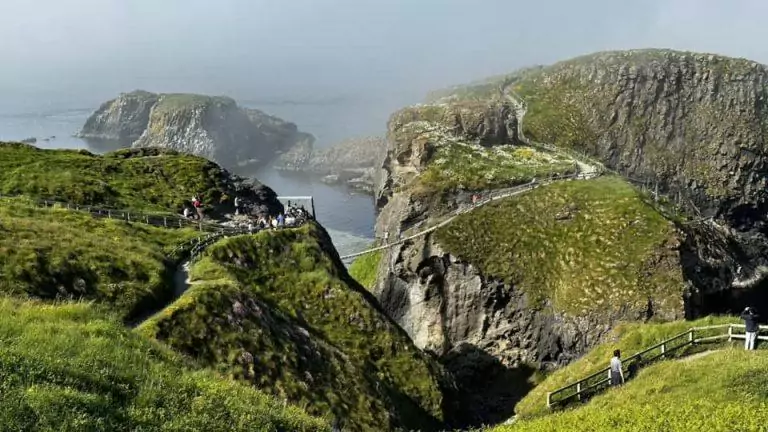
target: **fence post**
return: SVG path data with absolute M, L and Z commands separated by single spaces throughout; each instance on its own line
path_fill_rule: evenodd
M 694 330 L 692 327 L 689 331 L 688 338 L 689 343 L 694 344 Z
M 108 210 L 108 218 L 110 219 L 112 218 L 111 214 L 111 210 Z
M 164 217 L 164 227 L 168 228 L 166 227 L 168 226 L 167 224 L 167 217 Z
M 145 215 L 145 218 L 146 224 L 149 224 L 149 219 L 148 215 Z
M 733 339 L 733 329 L 732 325 L 729 325 L 728 330 L 728 340 L 730 343 Z
M 131 221 L 130 217 L 130 213 L 129 212 L 125 214 L 127 214 L 127 221 L 129 222 Z
M 577 400 L 581 401 L 581 382 L 578 382 L 576 386 L 576 388 Z
M 552 393 L 551 392 L 547 392 L 547 407 L 550 408 L 551 408 L 552 403 L 551 402 L 551 397 Z
M 666 347 L 666 343 L 662 343 L 660 347 L 661 349 L 661 357 L 665 357 Z
M 68 202 L 67 204 L 67 208 L 69 211 L 70 207 L 70 205 Z

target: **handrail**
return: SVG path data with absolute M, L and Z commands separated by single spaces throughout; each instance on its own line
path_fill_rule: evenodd
M 746 328 L 745 324 L 726 324 L 695 327 L 644 349 L 624 359 L 623 364 L 628 366 L 632 360 L 640 360 L 646 364 L 684 347 L 691 345 L 723 339 L 745 339 L 745 334 L 734 333 L 733 328 Z M 607 375 L 611 367 L 606 367 L 586 377 L 573 382 L 547 393 L 547 406 L 551 408 L 565 404 L 574 399 L 580 400 L 592 393 L 592 391 L 601 388 L 610 381 L 607 377 L 595 383 L 589 384 L 593 379 Z M 694 333 L 699 332 L 728 328 L 727 333 L 720 335 L 696 338 Z M 687 336 L 687 341 L 668 347 L 671 343 Z M 647 354 L 660 348 L 659 353 L 649 358 L 642 358 Z M 574 389 L 572 394 L 557 398 L 555 397 Z M 758 336 L 758 340 L 768 340 L 768 336 Z M 759 328 L 758 332 L 768 329 Z M 585 388 L 582 384 L 588 384 Z

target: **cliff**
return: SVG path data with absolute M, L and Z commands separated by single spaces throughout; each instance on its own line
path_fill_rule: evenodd
M 299 143 L 314 141 L 312 136 L 299 131 L 295 125 L 257 110 L 240 108 L 232 98 L 185 94 L 157 94 L 141 91 L 121 94 L 118 98 L 104 104 L 88 119 L 79 136 L 86 138 L 120 142 L 121 146 L 144 147 L 158 147 L 198 155 L 221 164 L 230 169 L 245 172 L 272 159 L 281 152 Z
M 294 147 L 280 157 L 275 164 L 276 168 L 288 172 L 299 172 L 322 177 L 325 182 L 333 184 L 338 183 L 345 183 L 351 187 L 373 194 L 376 167 L 380 166 L 386 152 L 386 140 L 379 137 L 367 137 L 350 139 L 326 149 L 313 150 L 311 143 L 302 143 Z
M 382 312 L 373 298 L 347 275 L 325 231 L 318 226 L 310 225 L 299 229 L 267 232 L 225 240 L 209 248 L 204 258 L 193 266 L 190 273 L 192 288 L 173 305 L 143 324 L 139 331 L 236 378 L 306 408 L 308 412 L 341 420 L 344 431 L 420 430 L 433 431 L 440 429 L 450 412 L 443 413 L 449 402 L 441 393 L 448 381 L 438 363 L 415 347 L 405 333 Z

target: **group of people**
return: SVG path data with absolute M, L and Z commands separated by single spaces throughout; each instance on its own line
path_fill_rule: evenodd
M 759 328 L 758 320 L 759 316 L 752 307 L 746 307 L 742 312 L 740 317 L 745 323 L 745 350 L 754 350 Z M 615 386 L 623 384 L 625 380 L 621 359 L 621 353 L 618 349 L 613 352 L 613 356 L 610 361 L 608 376 L 611 386 Z M 638 356 L 628 369 L 630 379 L 636 372 L 640 362 L 640 358 Z

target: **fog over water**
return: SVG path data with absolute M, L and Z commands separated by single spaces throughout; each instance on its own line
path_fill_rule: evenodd
M 767 27 L 762 18 L 768 15 L 768 2 L 757 0 L 648 0 L 636 2 L 600 0 L 527 2 L 512 0 L 216 0 L 1 0 L 0 5 L 0 139 L 44 138 L 55 134 L 57 139 L 37 145 L 55 148 L 78 148 L 84 143 L 70 137 L 99 104 L 121 92 L 140 88 L 158 92 L 188 92 L 230 95 L 244 105 L 257 107 L 298 124 L 301 129 L 317 135 L 320 148 L 352 136 L 384 133 L 387 117 L 399 107 L 420 101 L 427 91 L 537 64 L 545 64 L 598 50 L 655 47 L 702 51 L 741 56 L 768 63 Z M 372 200 L 323 186 L 280 179 L 271 171 L 261 175 L 282 194 L 308 189 L 328 202 L 327 225 L 335 224 L 365 241 L 373 226 Z

